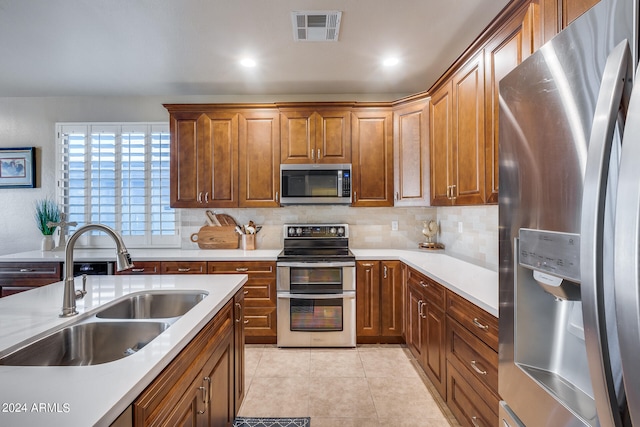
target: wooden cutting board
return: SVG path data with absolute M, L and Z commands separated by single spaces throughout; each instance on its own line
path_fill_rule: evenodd
M 190 236 L 190 241 L 197 243 L 200 249 L 237 249 L 239 246 L 239 234 L 236 233 L 235 226 L 227 225 L 220 226 L 202 226 L 198 232 Z

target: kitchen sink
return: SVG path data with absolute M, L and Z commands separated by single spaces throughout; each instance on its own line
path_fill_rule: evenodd
M 137 322 L 116 321 L 110 322 L 90 321 L 65 327 L 14 352 L 0 358 L 0 365 L 19 366 L 76 366 L 95 365 L 114 361 L 135 353 L 168 328 L 170 323 L 157 321 Z
M 201 301 L 207 296 L 206 292 L 176 292 L 166 292 L 160 293 L 154 292 L 131 294 L 118 302 L 103 309 L 97 313 L 96 317 L 107 319 L 148 319 L 171 318 L 182 316 Z

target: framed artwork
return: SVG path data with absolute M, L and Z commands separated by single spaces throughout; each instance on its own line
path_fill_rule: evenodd
M 22 148 L 0 148 L 0 188 L 35 188 L 35 147 L 24 147 Z

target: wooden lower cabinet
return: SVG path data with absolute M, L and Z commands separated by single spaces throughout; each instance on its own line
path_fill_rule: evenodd
M 443 398 L 446 398 L 446 367 L 445 363 L 446 345 L 444 298 L 445 289 L 441 285 L 412 269 L 408 268 L 407 273 L 406 340 L 408 347 L 435 387 Z
M 243 324 L 235 322 L 241 314 L 241 310 L 234 310 L 235 303 L 241 301 L 242 296 L 236 295 L 235 299 L 228 302 L 213 319 L 162 372 L 133 403 L 133 417 L 135 426 L 201 426 L 224 427 L 231 426 L 240 404 L 236 399 L 236 383 L 244 381 L 243 367 L 236 366 L 237 352 L 244 353 L 244 347 L 235 340 L 237 328 Z
M 403 330 L 404 318 L 403 313 L 404 295 L 400 261 L 356 261 L 356 334 L 358 343 L 403 343 Z
M 245 343 L 264 343 L 275 344 L 277 335 L 276 280 L 276 267 L 275 262 L 267 261 L 249 261 L 245 262 L 231 261 L 208 262 L 208 274 L 248 274 L 248 280 L 244 287 L 244 309 L 243 313 L 245 325 Z
M 16 293 L 25 291 L 56 282 L 62 280 L 62 263 L 55 262 L 53 263 L 44 263 L 37 262 L 33 263 L 0 263 L 0 297 L 5 297 Z
M 245 354 L 244 350 L 245 340 L 245 327 L 246 323 L 244 315 L 245 305 L 245 289 L 243 289 L 234 296 L 234 319 L 235 323 L 234 334 L 234 352 L 235 380 L 234 410 L 236 414 L 239 410 L 245 395 Z
M 161 274 L 161 263 L 157 261 L 134 261 L 134 267 L 130 269 L 121 271 L 119 272 L 115 272 L 116 275 L 152 275 Z
M 447 404 L 461 425 L 470 427 L 485 426 L 494 426 L 498 424 L 499 401 L 498 388 L 498 322 L 496 318 L 455 293 L 447 291 Z
M 163 261 L 159 264 L 162 266 L 160 270 L 161 274 L 207 274 L 207 261 Z

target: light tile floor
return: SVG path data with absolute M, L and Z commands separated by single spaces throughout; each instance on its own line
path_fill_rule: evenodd
M 311 427 L 373 427 L 378 426 L 419 427 L 446 427 L 459 425 L 407 349 L 399 345 L 366 345 L 351 349 L 279 349 L 275 346 L 246 345 L 245 360 L 247 392 L 238 416 L 253 417 L 311 417 Z

